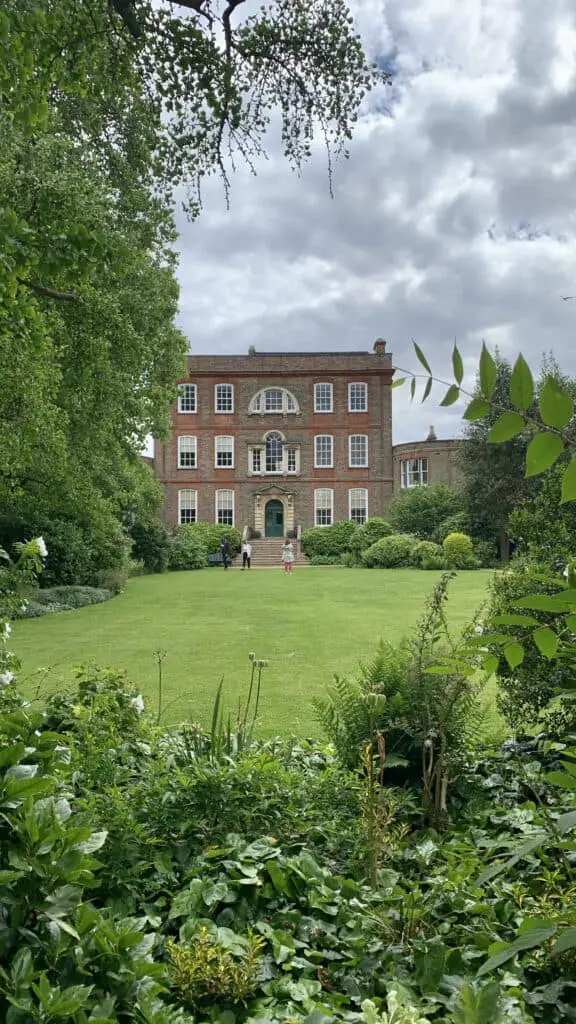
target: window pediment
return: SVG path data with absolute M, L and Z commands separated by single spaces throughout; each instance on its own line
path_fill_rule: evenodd
M 279 415 L 296 414 L 300 412 L 299 405 L 294 395 L 285 388 L 279 387 L 272 387 L 259 390 L 250 401 L 249 410 L 249 414 L 270 415 Z

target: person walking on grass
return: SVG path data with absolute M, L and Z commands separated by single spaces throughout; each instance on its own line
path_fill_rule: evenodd
M 284 543 L 282 549 L 282 559 L 284 571 L 286 573 L 291 574 L 294 560 L 294 550 L 291 542 L 288 538 Z
M 230 559 L 231 551 L 229 541 L 226 536 L 222 538 L 220 544 L 220 548 L 224 569 L 227 570 Z
M 250 569 L 251 563 L 251 544 L 248 542 L 244 542 L 242 550 L 242 556 L 243 560 L 242 571 L 246 569 Z

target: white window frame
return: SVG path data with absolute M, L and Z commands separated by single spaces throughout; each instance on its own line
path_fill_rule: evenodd
M 190 435 L 180 435 L 178 438 L 178 459 L 177 463 L 178 469 L 191 470 L 197 469 L 198 460 L 197 459 L 197 437 Z M 182 464 L 182 456 L 184 452 L 189 453 L 193 453 L 194 456 L 192 464 Z M 184 447 L 182 443 L 190 441 L 194 443 L 189 447 Z
M 187 523 L 198 522 L 198 494 L 197 490 L 186 488 L 178 490 L 178 521 L 179 525 L 184 525 Z M 193 504 L 188 505 L 183 503 L 183 495 L 194 495 Z M 185 511 L 193 512 L 193 518 L 182 519 L 182 513 Z
M 215 385 L 214 398 L 214 409 L 216 414 L 229 415 L 234 413 L 235 398 L 234 393 L 234 385 L 230 383 L 220 383 Z M 223 388 L 230 388 L 230 396 L 231 408 L 221 409 L 218 408 L 220 393 L 219 389 Z
M 416 456 L 418 457 L 406 457 L 402 458 L 400 463 L 401 485 L 401 489 L 407 489 L 419 486 L 428 486 L 429 482 L 429 461 L 427 457 Z M 417 470 L 409 469 L 411 463 L 418 463 Z M 413 477 L 416 472 L 419 479 L 414 480 Z M 426 479 L 422 479 L 425 475 Z
M 284 387 L 280 386 L 271 386 L 258 391 L 252 398 L 249 405 L 249 413 L 266 416 L 293 415 L 300 412 L 298 403 L 294 395 Z M 266 409 L 266 392 L 281 392 L 283 397 L 281 408 L 273 409 Z
M 286 469 L 286 473 L 289 475 L 293 475 L 299 473 L 299 447 L 292 445 L 287 445 L 284 449 L 284 457 Z M 292 470 L 289 465 L 290 459 L 290 453 L 293 453 L 294 467 Z
M 318 469 L 327 468 L 334 468 L 334 439 L 333 435 L 327 434 L 319 434 L 314 436 L 314 467 Z M 330 462 L 322 462 L 318 460 L 319 450 L 319 440 L 330 438 Z
M 233 435 L 216 435 L 214 443 L 214 465 L 216 469 L 234 469 L 235 463 L 235 448 Z M 218 463 L 219 455 L 231 455 L 231 461 L 224 463 Z
M 235 524 L 235 494 L 233 489 L 229 488 L 222 488 L 215 491 L 215 522 L 218 524 L 225 525 L 231 528 L 233 528 Z M 221 523 L 219 516 L 219 512 L 231 511 L 232 515 L 232 523 Z M 224 506 L 221 505 L 221 495 L 231 495 L 231 504 Z
M 272 415 L 284 412 L 287 404 L 286 397 L 286 391 L 282 388 L 266 388 L 263 393 L 264 405 L 264 414 Z M 272 408 L 268 408 L 268 396 L 274 394 L 274 396 L 279 396 L 279 404 Z
M 357 525 L 361 525 L 368 520 L 368 488 L 350 488 L 348 493 L 349 513 L 349 519 Z M 357 511 L 363 508 L 364 518 L 361 523 L 358 519 L 354 518 L 352 514 L 355 509 Z M 354 498 L 359 495 L 362 495 L 363 504 L 354 506 Z
M 198 409 L 197 392 L 197 385 L 189 382 L 185 382 L 178 385 L 178 414 L 191 415 L 196 414 Z M 186 409 L 182 407 L 183 401 L 190 401 L 190 397 L 187 397 L 181 392 L 190 389 L 190 395 L 193 395 L 193 399 L 194 409 Z
M 334 492 L 332 488 L 318 488 L 314 490 L 314 526 L 329 526 L 333 524 L 334 520 Z M 329 511 L 329 522 L 319 522 L 319 513 Z M 324 495 L 328 495 L 329 504 L 324 504 L 325 499 Z
M 314 412 L 320 414 L 328 414 L 333 413 L 334 409 L 333 388 L 333 384 L 330 382 L 318 382 L 314 384 Z M 318 389 L 328 389 L 329 403 L 329 408 L 320 408 L 320 404 L 318 398 Z
M 261 446 L 257 446 L 249 448 L 249 463 L 248 470 L 250 475 L 261 475 L 263 462 L 265 461 L 265 449 Z M 258 454 L 259 468 L 254 468 L 254 456 Z
M 361 381 L 353 381 L 348 384 L 348 413 L 368 413 L 368 386 L 367 382 Z M 364 387 L 364 392 L 365 404 L 363 409 L 352 408 L 352 389 L 356 387 Z
M 368 435 L 364 434 L 350 434 L 348 440 L 348 462 L 349 468 L 367 468 L 369 464 L 368 451 Z M 364 446 L 365 452 L 364 461 L 353 461 L 353 441 L 358 438 L 363 438 L 365 443 Z

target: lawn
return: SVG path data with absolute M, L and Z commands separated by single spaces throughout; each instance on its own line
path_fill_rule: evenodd
M 13 645 L 21 658 L 23 687 L 28 694 L 43 677 L 43 691 L 61 689 L 71 684 L 75 666 L 88 663 L 124 668 L 152 706 L 156 707 L 158 671 L 153 652 L 164 651 L 164 705 L 181 698 L 166 711 L 165 722 L 187 719 L 207 723 L 218 682 L 224 677 L 224 702 L 233 711 L 246 688 L 250 650 L 270 662 L 264 676 L 260 735 L 318 735 L 310 700 L 324 693 L 334 674 L 353 675 L 360 659 L 370 659 L 381 638 L 394 641 L 408 633 L 422 614 L 426 598 L 441 574 L 414 570 L 374 571 L 322 567 L 298 570 L 290 578 L 275 569 L 246 572 L 216 569 L 142 577 L 132 580 L 124 593 L 104 604 L 14 624 Z M 459 574 L 452 584 L 447 614 L 453 627 L 463 626 L 484 599 L 490 573 L 479 571 Z

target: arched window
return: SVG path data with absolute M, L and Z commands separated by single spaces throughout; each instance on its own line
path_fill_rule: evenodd
M 299 406 L 293 394 L 284 388 L 275 387 L 261 390 L 252 398 L 249 408 L 249 412 L 262 415 L 279 414 L 294 414 L 299 412 Z
M 266 437 L 266 472 L 278 472 L 282 470 L 283 450 L 283 439 L 281 434 L 277 432 L 270 432 Z

